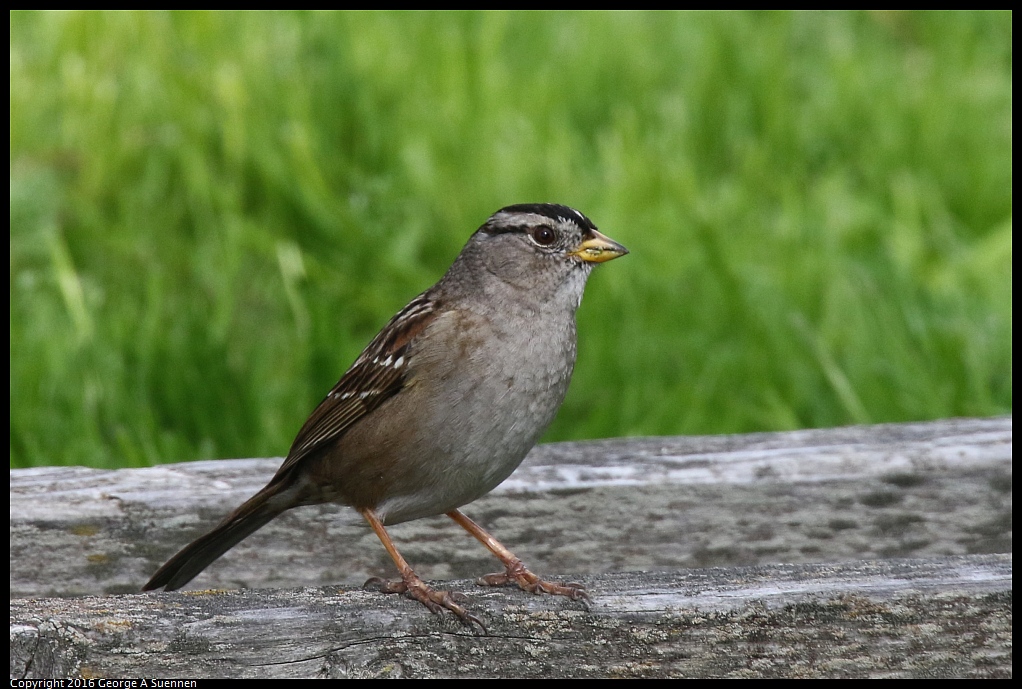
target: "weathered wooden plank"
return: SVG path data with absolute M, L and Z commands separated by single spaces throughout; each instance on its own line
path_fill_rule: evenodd
M 467 509 L 543 575 L 585 582 L 595 599 L 589 611 L 570 601 L 450 582 L 469 595 L 469 607 L 485 619 L 491 636 L 477 637 L 448 616 L 430 616 L 419 604 L 357 589 L 368 575 L 390 575 L 392 567 L 375 538 L 348 509 L 331 506 L 294 510 L 251 537 L 194 581 L 194 588 L 250 589 L 128 595 L 167 557 L 264 484 L 280 460 L 233 460 L 110 472 L 73 467 L 11 471 L 11 677 L 578 676 L 765 676 L 1011 676 L 1011 418 L 1001 418 L 715 437 L 624 439 L 539 446 L 506 484 Z M 487 553 L 446 519 L 431 519 L 393 529 L 405 557 L 429 580 L 473 576 L 495 569 Z
M 11 676 L 18 677 L 595 677 L 1010 677 L 1012 672 L 1011 555 L 981 555 L 938 559 L 859 562 L 830 565 L 787 565 L 674 572 L 599 575 L 582 579 L 594 597 L 590 611 L 568 600 L 533 596 L 520 591 L 476 589 L 463 580 L 455 583 L 468 592 L 468 605 L 485 619 L 491 635 L 478 637 L 448 615 L 432 616 L 418 603 L 369 592 L 324 588 L 224 591 L 11 601 Z

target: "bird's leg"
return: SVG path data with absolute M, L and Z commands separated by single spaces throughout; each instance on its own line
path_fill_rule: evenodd
M 477 580 L 477 584 L 489 586 L 501 586 L 514 583 L 524 590 L 533 594 L 543 593 L 565 596 L 574 600 L 578 600 L 587 604 L 591 602 L 587 592 L 583 586 L 575 583 L 559 584 L 542 580 L 525 567 L 521 560 L 485 530 L 459 510 L 455 509 L 446 514 L 483 544 L 488 549 L 504 564 L 506 572 L 486 575 Z
M 488 631 L 479 618 L 469 612 L 455 600 L 452 593 L 448 591 L 437 591 L 428 586 L 412 569 L 397 549 L 381 521 L 371 508 L 358 509 L 370 525 L 395 563 L 401 575 L 401 581 L 389 581 L 374 577 L 367 581 L 363 587 L 376 586 L 381 593 L 400 593 L 420 602 L 433 613 L 438 613 L 443 609 L 451 610 L 465 625 L 477 624 L 484 634 Z

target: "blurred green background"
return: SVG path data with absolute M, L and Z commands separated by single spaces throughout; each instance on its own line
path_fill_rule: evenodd
M 633 253 L 595 271 L 579 314 L 580 356 L 570 394 L 546 440 L 638 435 L 728 433 L 1011 413 L 1012 397 L 1012 15 L 1008 13 L 15 13 L 10 14 L 10 226 L 11 466 L 70 464 L 116 467 L 207 458 L 283 455 L 306 416 L 390 316 L 443 273 L 469 235 L 495 210 L 510 203 L 549 201 L 576 206 Z

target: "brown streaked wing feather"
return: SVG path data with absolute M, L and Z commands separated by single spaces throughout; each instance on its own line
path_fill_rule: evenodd
M 428 326 L 436 314 L 436 304 L 423 293 L 417 297 L 390 320 L 312 413 L 299 432 L 285 461 L 275 475 L 274 481 L 284 476 L 303 459 L 318 449 L 339 439 L 353 424 L 399 391 L 405 383 L 407 372 L 406 354 L 412 339 Z

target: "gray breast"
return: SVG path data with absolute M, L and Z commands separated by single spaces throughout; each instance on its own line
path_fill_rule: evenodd
M 400 485 L 377 507 L 389 524 L 447 512 L 485 495 L 513 472 L 553 419 L 566 393 L 575 361 L 575 330 L 573 313 L 536 313 L 528 328 L 513 328 L 506 318 L 495 324 L 492 318 L 468 310 L 443 314 L 431 327 L 437 336 L 422 339 L 429 346 L 410 355 L 421 372 L 410 381 L 406 403 L 419 405 L 420 427 L 406 431 L 415 437 Z

